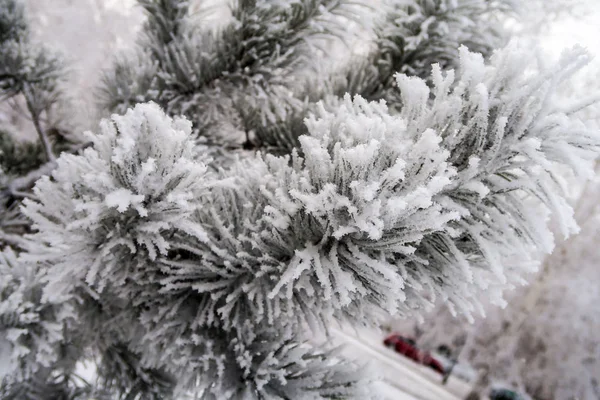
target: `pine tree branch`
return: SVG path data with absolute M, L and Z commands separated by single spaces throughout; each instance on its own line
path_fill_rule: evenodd
M 25 82 L 23 86 L 23 91 L 27 106 L 29 112 L 30 112 L 34 126 L 42 144 L 44 151 L 49 162 L 53 162 L 57 159 L 54 154 L 48 137 L 45 131 L 42 127 L 40 123 L 40 111 L 34 105 L 34 96 L 30 86 L 28 82 Z

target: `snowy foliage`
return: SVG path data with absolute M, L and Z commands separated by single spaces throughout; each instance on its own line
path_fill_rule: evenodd
M 72 354 L 65 344 L 65 334 L 69 337 L 76 318 L 74 305 L 67 302 L 52 303 L 42 299 L 43 283 L 33 264 L 27 264 L 18 260 L 16 255 L 9 247 L 0 252 L 0 361 L 0 392 L 3 398 L 10 398 L 9 394 L 23 387 L 24 382 L 35 381 L 36 377 L 43 376 L 43 381 L 48 375 L 64 372 L 72 368 L 79 354 Z
M 205 225 L 213 227 L 209 233 L 216 249 L 210 249 L 216 262 L 211 275 L 207 270 L 202 277 L 203 283 L 197 290 L 212 292 L 214 307 L 223 304 L 217 311 L 226 324 L 237 323 L 248 313 L 255 314 L 255 321 L 265 320 L 271 324 L 285 316 L 289 319 L 326 320 L 336 312 L 346 308 L 357 317 L 368 311 L 364 308 L 369 302 L 394 312 L 404 307 L 403 282 L 411 272 L 398 272 L 398 267 L 385 258 L 385 252 L 410 259 L 413 251 L 408 244 L 416 242 L 428 231 L 440 230 L 448 220 L 458 216 L 445 211 L 431 199 L 450 181 L 445 158 L 448 154 L 439 147 L 440 139 L 431 130 L 419 138 L 407 135 L 403 120 L 388 115 L 385 105 L 368 103 L 358 97 L 353 103 L 348 96 L 335 114 L 324 112 L 306 121 L 310 135 L 300 137 L 303 159 L 294 154 L 291 166 L 287 158 L 268 157 L 245 162 L 233 170 L 240 178 L 238 188 L 217 191 L 210 208 L 218 207 L 218 212 L 206 216 Z M 224 261 L 237 259 L 240 265 L 222 276 L 217 267 Z M 235 290 L 243 282 L 244 291 Z M 412 184 L 402 186 L 404 179 Z M 252 199 L 247 206 L 244 197 Z M 221 285 L 232 285 L 225 291 Z M 240 251 L 246 256 L 239 260 Z
M 13 55 L 26 54 L 15 75 L 0 75 L 0 90 L 6 95 L 24 96 L 49 162 L 37 167 L 5 165 L 0 176 L 1 229 L 10 224 L 23 196 L 22 213 L 30 223 L 15 235 L 2 232 L 1 241 L 19 252 L 4 248 L 0 254 L 0 354 L 3 358 L 0 397 L 41 399 L 45 395 L 72 400 L 79 398 L 329 399 L 377 397 L 370 384 L 373 377 L 326 342 L 332 324 L 374 325 L 383 312 L 403 317 L 422 312 L 438 300 L 468 317 L 482 309 L 481 300 L 502 303 L 503 291 L 523 282 L 524 273 L 535 270 L 538 252 L 551 252 L 555 241 L 547 224 L 552 216 L 564 237 L 578 231 L 556 170 L 562 167 L 587 177 L 600 146 L 600 134 L 572 116 L 573 108 L 555 100 L 555 89 L 590 58 L 576 47 L 550 68 L 538 65 L 535 53 L 516 44 L 491 52 L 504 38 L 498 21 L 510 13 L 509 2 L 476 0 L 392 2 L 382 9 L 381 27 L 356 22 L 367 35 L 376 34 L 374 47 L 351 75 L 309 77 L 327 61 L 327 39 L 348 34 L 347 24 L 366 2 L 324 0 L 240 1 L 231 5 L 231 18 L 218 28 L 197 23 L 204 18 L 190 15 L 193 5 L 186 0 L 139 0 L 148 17 L 135 52 L 121 58 L 105 76 L 103 112 L 118 112 L 100 123 L 98 134 L 87 133 L 91 147 L 55 157 L 40 117 L 47 107 L 37 107 L 32 89 L 40 82 L 43 93 L 54 93 L 58 69 L 44 69 L 53 59 L 38 58 L 26 34 L 13 35 L 3 22 L 22 17 L 18 8 L 0 11 L 0 35 L 6 33 L 0 67 L 14 68 Z M 80 363 L 96 364 L 96 383 L 78 385 L 73 372 Z M 216 148 L 228 155 L 227 162 L 214 158 Z M 29 194 L 26 186 L 44 174 Z M 470 52 L 462 43 L 485 54 Z
M 385 0 L 383 4 L 384 14 L 374 30 L 375 44 L 365 57 L 356 56 L 347 70 L 345 81 L 340 82 L 336 91 L 358 94 L 369 100 L 385 99 L 393 107 L 401 106 L 396 88 L 394 74 L 399 72 L 425 79 L 431 78 L 432 64 L 438 64 L 444 70 L 459 67 L 459 46 L 466 46 L 471 51 L 481 53 L 487 60 L 495 50 L 507 43 L 508 30 L 504 26 L 504 21 L 517 13 L 512 0 Z
M 535 276 L 530 276 L 528 285 L 510 293 L 507 299 L 509 305 L 502 309 L 488 305 L 486 309 L 486 318 L 481 318 L 470 324 L 463 318 L 454 317 L 442 303 L 438 306 L 435 313 L 425 316 L 425 323 L 416 325 L 410 321 L 395 322 L 394 326 L 402 332 L 414 331 L 420 348 L 432 349 L 442 345 L 451 346 L 460 362 L 469 364 L 479 372 L 479 377 L 473 385 L 473 392 L 481 396 L 498 383 L 527 394 L 533 398 L 588 399 L 597 398 L 600 393 L 600 386 L 597 378 L 600 374 L 599 343 L 596 333 L 600 322 L 596 312 L 599 295 L 597 287 L 598 271 L 596 267 L 597 249 L 596 243 L 598 211 L 597 206 L 598 181 L 589 181 L 576 204 L 575 215 L 581 226 L 580 234 L 558 244 L 553 253 L 544 259 L 541 270 Z
M 199 155 L 193 153 L 190 125 L 187 121 L 167 118 L 154 104 L 138 106 L 124 115 L 102 123 L 101 134 L 91 138 L 96 145 L 79 156 L 63 154 L 51 180 L 43 177 L 34 188 L 41 202 L 26 202 L 25 214 L 30 217 L 39 233 L 31 237 L 31 248 L 24 259 L 51 263 L 46 274 L 45 298 L 61 300 L 72 297 L 82 288 L 104 309 L 104 318 L 123 321 L 126 326 L 105 328 L 140 354 L 143 368 L 163 368 L 178 377 L 181 390 L 197 384 L 200 376 L 213 376 L 223 383 L 212 389 L 225 396 L 237 396 L 240 391 L 282 391 L 277 387 L 293 381 L 311 365 L 324 357 L 320 351 L 295 342 L 273 342 L 276 336 L 273 332 L 266 341 L 252 324 L 242 331 L 243 321 L 236 323 L 237 335 L 222 329 L 220 324 L 212 328 L 204 322 L 201 314 L 210 302 L 210 296 L 201 297 L 213 284 L 192 281 L 197 270 L 206 282 L 208 273 L 219 271 L 210 267 L 209 253 L 185 278 L 181 269 L 173 270 L 182 255 L 176 252 L 198 253 L 209 240 L 201 221 L 207 189 L 212 185 L 227 186 L 227 182 L 212 179 Z M 311 368 L 315 380 L 288 384 L 284 392 L 309 388 L 326 397 L 345 393 L 347 384 L 355 382 L 356 374 L 338 366 L 325 363 L 318 368 Z M 244 379 L 231 381 L 229 377 L 245 370 Z M 223 260 L 226 251 L 217 251 L 217 243 L 213 243 L 214 250 Z M 215 379 L 205 379 L 205 387 L 214 386 Z M 181 243 L 194 242 L 196 247 L 182 248 Z M 290 366 L 285 357 L 296 361 Z M 256 348 L 265 348 L 256 355 Z
M 516 14 L 513 2 L 508 0 L 494 1 L 471 0 L 461 1 L 430 0 L 424 1 L 383 0 L 375 13 L 368 5 L 355 9 L 360 16 L 360 23 L 354 23 L 358 18 L 350 16 L 345 23 L 351 27 L 347 29 L 358 32 L 356 39 L 347 32 L 344 36 L 344 44 L 329 50 L 335 53 L 346 53 L 351 50 L 350 56 L 332 65 L 322 63 L 310 69 L 317 68 L 320 73 L 316 76 L 301 77 L 295 76 L 296 84 L 303 90 L 294 90 L 294 97 L 303 101 L 284 113 L 276 113 L 274 120 L 258 121 L 252 110 L 243 109 L 241 114 L 243 126 L 254 135 L 251 142 L 261 149 L 275 153 L 291 153 L 293 148 L 299 146 L 298 137 L 307 132 L 302 123 L 303 119 L 318 109 L 316 101 L 323 101 L 327 107 L 335 107 L 337 97 L 347 93 L 360 96 L 370 101 L 386 100 L 389 107 L 397 110 L 402 106 L 394 75 L 398 72 L 427 79 L 431 78 L 432 64 L 439 64 L 442 69 L 459 67 L 459 46 L 464 45 L 472 51 L 482 53 L 487 60 L 495 49 L 507 42 L 508 29 L 503 28 L 504 21 Z M 327 57 L 327 52 L 321 52 L 319 56 Z M 357 46 L 363 51 L 354 51 Z
M 580 63 L 586 56 L 577 49 L 563 64 L 537 81 L 521 76 L 529 60 L 514 46 L 495 55 L 490 66 L 484 66 L 481 56 L 462 50 L 462 67 L 455 81 L 452 71 L 445 76 L 434 67 L 434 100 L 429 104 L 430 91 L 422 80 L 399 75 L 398 80 L 405 106 L 397 117 L 388 115 L 384 105 L 348 99 L 333 113 L 322 110 L 320 116 L 306 120 L 309 135 L 300 138 L 303 159 L 294 155 L 290 169 L 285 159 L 269 157 L 239 167 L 243 188 L 216 202 L 218 219 L 257 220 L 255 227 L 245 224 L 253 234 L 238 230 L 235 234 L 251 238 L 247 274 L 255 280 L 253 264 L 262 265 L 265 283 L 247 283 L 253 309 L 262 310 L 266 298 L 276 299 L 276 308 L 266 307 L 268 320 L 275 319 L 281 310 L 299 308 L 280 301 L 298 301 L 305 313 L 335 314 L 336 308 L 357 316 L 369 304 L 395 312 L 427 305 L 427 295 L 439 296 L 469 314 L 474 307 L 473 288 L 485 289 L 494 300 L 501 301 L 499 288 L 521 281 L 522 273 L 532 268 L 534 247 L 552 251 L 552 234 L 544 228 L 546 215 L 531 209 L 535 205 L 522 200 L 532 194 L 556 214 L 566 235 L 576 229 L 568 206 L 554 182 L 551 166 L 577 160 L 570 167 L 583 169 L 584 161 L 593 159 L 599 135 L 549 107 L 547 79 L 572 64 Z M 282 250 L 271 271 L 260 261 L 273 245 Z M 236 197 L 251 196 L 253 207 L 238 208 L 246 202 Z M 211 290 L 218 293 L 223 289 L 218 285 Z M 235 227 L 235 220 L 222 225 Z M 227 301 L 238 300 L 241 292 Z M 222 311 L 237 310 L 230 305 Z M 234 209 L 222 208 L 231 203 Z M 207 225 L 216 226 L 212 219 Z
M 356 6 L 353 1 L 288 0 L 284 1 L 235 1 L 232 7 L 232 18 L 223 28 L 212 29 L 190 23 L 188 14 L 190 5 L 189 0 L 145 0 L 140 2 L 148 15 L 138 51 L 134 55 L 122 57 L 106 75 L 104 89 L 107 109 L 122 112 L 136 103 L 152 100 L 164 107 L 172 115 L 184 114 L 193 122 L 196 133 L 205 136 L 210 142 L 219 141 L 240 142 L 255 126 L 264 126 L 300 108 L 304 102 L 293 95 L 294 72 L 309 62 L 312 37 L 341 29 L 337 18 Z
M 306 340 L 336 319 L 362 324 L 374 323 L 379 310 L 405 315 L 428 306 L 438 297 L 466 315 L 480 307 L 477 296 L 483 289 L 492 300 L 501 301 L 502 290 L 518 282 L 534 263 L 534 247 L 550 252 L 554 240 L 545 225 L 548 212 L 537 212 L 541 205 L 556 216 L 566 235 L 576 230 L 571 211 L 553 177 L 552 167 L 564 164 L 582 173 L 596 154 L 599 135 L 560 111 L 552 103 L 552 88 L 588 60 L 585 53 L 575 48 L 556 67 L 534 74 L 533 57 L 516 44 L 496 53 L 487 66 L 480 55 L 460 49 L 460 70 L 443 73 L 437 65 L 433 69 L 431 90 L 419 77 L 396 76 L 403 105 L 399 113 L 391 113 L 385 105 L 347 96 L 333 110 L 322 107 L 305 121 L 308 134 L 299 138 L 300 147 L 290 156 L 259 155 L 238 160 L 227 169 L 210 169 L 210 160 L 195 146 L 190 122 L 166 116 L 156 104 L 143 104 L 101 123 L 99 135 L 89 135 L 95 146 L 79 155 L 62 154 L 53 175 L 39 180 L 34 191 L 39 200 L 26 200 L 24 211 L 38 232 L 31 236 L 23 261 L 47 264 L 43 300 L 56 302 L 79 298 L 89 307 L 101 307 L 100 315 L 79 317 L 91 325 L 100 340 L 84 340 L 102 356 L 123 345 L 137 364 L 129 386 L 115 390 L 125 392 L 137 381 L 146 383 L 149 394 L 163 390 L 148 383 L 148 376 L 165 376 L 165 391 L 203 390 L 204 398 L 277 398 L 368 397 L 368 387 L 353 363 L 335 362 L 328 350 Z M 98 374 L 108 382 L 112 372 L 107 368 Z
M 100 351 L 111 351 L 131 330 L 137 316 L 132 315 L 147 296 L 153 297 L 156 292 L 155 282 L 160 281 L 160 265 L 154 262 L 158 256 L 167 254 L 174 236 L 179 233 L 203 240 L 204 233 L 201 227 L 189 218 L 198 210 L 200 199 L 207 186 L 207 168 L 190 139 L 191 125 L 183 119 L 167 117 L 153 104 L 139 106 L 122 116 L 103 121 L 98 135 L 88 135 L 95 145 L 80 155 L 63 154 L 51 179 L 45 177 L 36 184 L 35 192 L 42 202 L 28 202 L 24 212 L 33 221 L 35 229 L 52 234 L 33 237 L 26 258 L 33 262 L 51 262 L 44 276 L 46 283 L 44 299 L 62 301 L 74 298 L 84 298 L 91 309 L 100 307 L 105 311 L 96 316 L 79 318 L 91 327 L 109 325 L 105 332 L 90 331 L 91 336 L 100 334 L 99 341 Z M 118 332 L 106 319 L 118 319 L 124 305 L 129 307 L 129 326 L 122 327 L 126 333 Z M 106 371 L 116 375 L 116 367 Z
M 472 51 L 488 56 L 496 49 L 502 46 L 506 37 L 501 23 L 495 23 L 509 15 L 515 8 L 513 0 L 423 0 L 399 1 L 391 0 L 392 12 L 387 17 L 395 22 L 391 24 L 384 24 L 379 34 L 383 53 L 382 58 L 391 72 L 397 71 L 426 79 L 430 75 L 431 65 L 438 63 L 443 69 L 457 68 L 459 59 L 457 49 L 464 45 Z
M 195 133 L 212 146 L 258 148 L 277 153 L 290 153 L 298 144 L 297 138 L 306 132 L 301 121 L 316 108 L 313 103 L 332 95 L 357 94 L 369 100 L 394 100 L 394 108 L 399 106 L 394 74 L 398 71 L 429 78 L 432 63 L 440 63 L 443 68 L 458 67 L 458 46 L 463 45 L 488 57 L 493 49 L 505 43 L 506 30 L 500 28 L 513 9 L 509 1 L 462 0 L 457 2 L 443 0 L 427 1 L 385 1 L 375 10 L 369 2 L 347 1 L 286 0 L 281 2 L 263 1 L 236 1 L 231 9 L 231 18 L 216 28 L 205 18 L 189 15 L 194 2 L 177 0 L 164 1 L 149 0 L 141 2 L 148 16 L 137 51 L 122 55 L 111 70 L 107 71 L 103 88 L 105 104 L 108 109 L 122 113 L 134 104 L 150 100 L 158 103 L 171 115 L 184 114 L 193 122 Z M 339 52 L 346 52 L 358 38 L 375 37 L 374 50 L 349 59 L 350 63 L 332 67 L 319 59 L 330 57 L 333 39 L 344 38 Z
M 107 285 L 117 292 L 130 279 L 140 284 L 155 279 L 149 272 L 147 262 L 155 260 L 159 254 L 165 255 L 170 247 L 169 241 L 174 233 L 181 232 L 203 241 L 205 235 L 203 229 L 189 218 L 198 209 L 201 196 L 206 189 L 207 168 L 202 159 L 195 154 L 193 145 L 189 138 L 192 126 L 183 119 L 172 120 L 160 112 L 155 104 L 139 105 L 128 113 L 102 122 L 100 135 L 90 136 L 95 148 L 86 149 L 82 156 L 65 154 L 58 160 L 58 168 L 52 175 L 53 180 L 46 176 L 38 182 L 34 191 L 40 198 L 40 203 L 27 201 L 24 213 L 33 221 L 36 229 L 50 234 L 36 239 L 44 258 L 55 257 L 49 276 L 50 284 L 48 293 L 56 295 L 76 286 L 77 281 L 83 279 L 100 293 Z M 130 268 L 123 268 L 125 262 Z
M 374 398 L 371 387 L 366 381 L 370 377 L 368 372 L 359 365 L 346 361 L 334 350 L 300 339 L 294 335 L 283 335 L 276 330 L 249 323 L 246 330 L 234 334 L 212 329 L 200 329 L 189 338 L 185 334 L 177 339 L 178 349 L 173 351 L 173 343 L 164 343 L 171 354 L 167 357 L 152 353 L 149 346 L 146 350 L 146 362 L 157 362 L 161 364 L 177 362 L 168 366 L 169 370 L 176 373 L 179 380 L 179 385 L 189 388 L 191 393 L 200 393 L 202 399 L 243 399 L 268 398 L 277 399 L 298 398 L 305 399 Z
M 458 170 L 452 183 L 445 191 L 444 205 L 461 213 L 461 219 L 449 224 L 450 230 L 444 234 L 436 233 L 420 242 L 432 270 L 444 271 L 437 282 L 443 282 L 440 296 L 466 311 L 463 296 L 471 291 L 462 285 L 471 283 L 487 291 L 491 299 L 499 301 L 493 282 L 509 283 L 518 281 L 534 247 L 547 252 L 552 250 L 552 235 L 545 227 L 544 216 L 530 208 L 534 205 L 524 200 L 524 196 L 533 194 L 557 216 L 564 236 L 576 230 L 571 208 L 560 194 L 561 190 L 555 183 L 552 168 L 557 165 L 565 165 L 579 172 L 591 173 L 591 164 L 598 141 L 598 133 L 562 113 L 560 107 L 552 105 L 552 91 L 556 83 L 586 62 L 587 56 L 579 49 L 566 53 L 558 65 L 533 77 L 526 74 L 534 58 L 523 49 L 513 45 L 494 54 L 489 66 L 484 67 L 482 57 L 461 49 L 460 69 L 455 79 L 451 71 L 444 76 L 435 65 L 432 76 L 434 87 L 431 91 L 422 83 L 414 78 L 400 77 L 398 81 L 404 106 L 399 114 L 407 118 L 409 130 L 423 131 L 428 128 L 438 131 L 443 139 L 442 146 L 450 151 L 449 163 Z M 428 102 L 430 93 L 435 96 Z

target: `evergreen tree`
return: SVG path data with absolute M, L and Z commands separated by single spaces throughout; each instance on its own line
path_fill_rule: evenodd
M 371 376 L 341 352 L 315 339 L 337 321 L 376 326 L 381 310 L 406 317 L 427 308 L 438 298 L 466 316 L 482 308 L 478 300 L 482 290 L 499 303 L 504 289 L 514 287 L 535 263 L 535 249 L 551 252 L 554 240 L 546 222 L 551 213 L 565 237 L 578 230 L 553 170 L 561 166 L 585 175 L 597 154 L 600 135 L 555 104 L 554 89 L 589 60 L 586 53 L 576 47 L 550 69 L 540 68 L 531 52 L 516 44 L 491 52 L 503 37 L 491 24 L 493 12 L 505 4 L 481 0 L 393 2 L 363 27 L 374 36 L 373 48 L 352 68 L 311 77 L 311 71 L 324 71 L 311 57 L 328 55 L 326 46 L 365 5 L 343 0 L 238 1 L 232 7 L 232 21 L 215 31 L 191 22 L 187 0 L 139 0 L 148 15 L 136 54 L 122 59 L 105 76 L 103 108 L 115 114 L 101 122 L 97 133 L 87 133 L 92 146 L 79 154 L 65 152 L 55 160 L 42 131 L 38 131 L 49 162 L 21 209 L 33 231 L 19 238 L 18 253 L 6 246 L 0 258 L 0 351 L 10 361 L 0 375 L 4 398 L 174 398 L 239 399 L 370 398 L 377 394 L 370 388 Z M 92 361 L 97 365 L 97 383 L 77 382 L 77 362 Z M 27 97 L 23 87 L 11 81 L 10 89 Z M 21 22 L 18 6 L 5 14 Z

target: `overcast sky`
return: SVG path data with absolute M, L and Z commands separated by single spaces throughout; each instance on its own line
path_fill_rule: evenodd
M 550 25 L 548 32 L 542 32 L 541 38 L 543 47 L 548 51 L 556 55 L 564 48 L 579 44 L 587 48 L 600 59 L 600 0 L 591 0 L 585 10 L 578 12 L 579 16 L 570 17 L 566 17 Z

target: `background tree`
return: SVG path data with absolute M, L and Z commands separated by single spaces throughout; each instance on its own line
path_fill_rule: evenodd
M 18 201 L 27 196 L 36 179 L 48 172 L 54 167 L 57 155 L 66 150 L 75 150 L 81 145 L 76 136 L 71 133 L 72 126 L 61 118 L 68 99 L 63 90 L 65 69 L 59 55 L 32 39 L 22 4 L 15 0 L 2 0 L 0 12 L 0 98 L 9 116 L 17 116 L 15 123 L 12 118 L 0 119 L 0 172 L 2 184 L 0 188 L 0 212 L 3 216 L 0 226 L 0 244 L 16 245 L 14 234 L 21 234 L 27 231 L 27 223 L 18 215 Z M 33 142 L 23 139 L 26 134 L 21 131 L 29 129 L 29 124 L 39 140 Z

